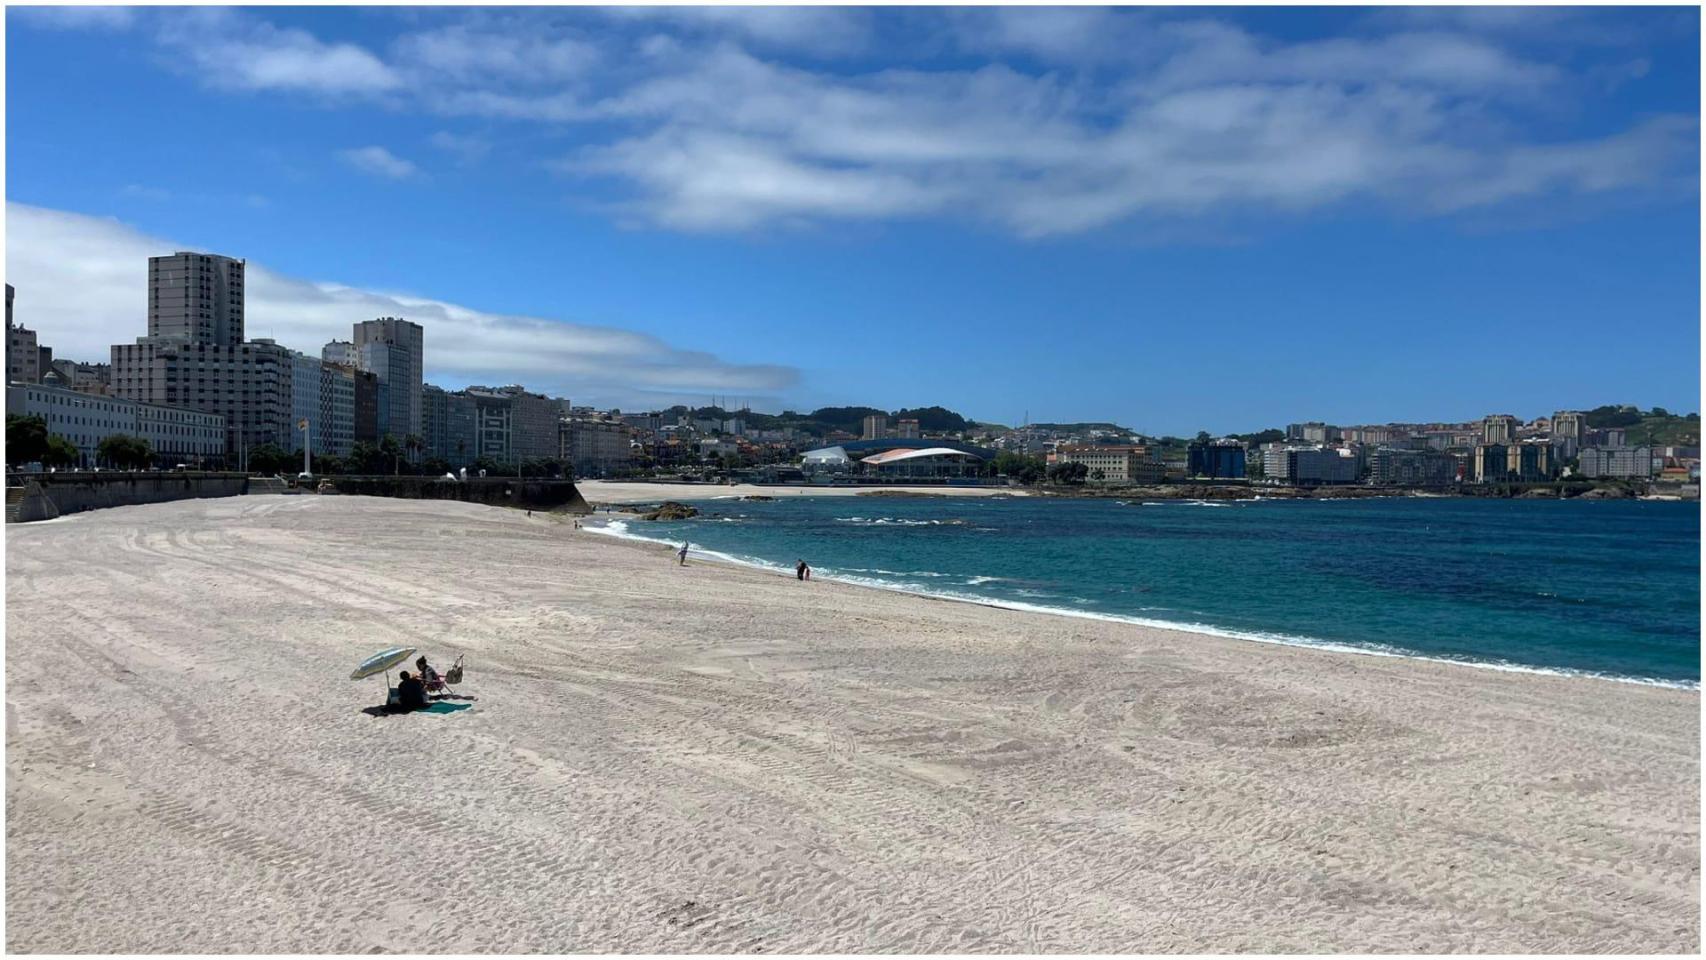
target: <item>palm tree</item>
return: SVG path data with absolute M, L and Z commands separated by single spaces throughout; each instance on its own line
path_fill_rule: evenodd
M 400 456 L 401 452 L 399 444 L 395 436 L 387 433 L 382 438 L 379 448 L 381 454 L 392 459 L 394 468 L 394 476 L 400 474 Z
M 417 462 L 419 452 L 425 447 L 422 438 L 418 435 L 411 433 L 406 435 L 403 442 L 405 449 L 409 452 L 411 463 Z

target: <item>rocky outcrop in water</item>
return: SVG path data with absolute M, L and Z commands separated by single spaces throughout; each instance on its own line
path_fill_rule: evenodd
M 666 501 L 653 510 L 640 514 L 639 519 L 648 520 L 681 520 L 696 517 L 699 513 L 697 507 L 673 501 Z

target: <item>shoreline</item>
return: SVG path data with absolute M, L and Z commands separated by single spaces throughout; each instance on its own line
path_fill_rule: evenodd
M 1639 494 L 1614 483 L 1573 485 L 1571 496 L 1557 496 L 1558 483 L 1538 484 L 1526 491 L 1472 486 L 1455 489 L 1404 487 L 1377 487 L 1358 485 L 1304 487 L 1178 483 L 1108 487 L 1089 485 L 1079 487 L 834 486 L 683 483 L 591 480 L 577 482 L 577 488 L 588 502 L 613 505 L 721 499 L 756 496 L 783 499 L 799 496 L 814 497 L 884 496 L 937 497 L 987 496 L 1051 498 L 1055 499 L 1225 501 L 1280 500 L 1314 501 L 1384 499 L 1548 500 L 1699 502 L 1699 486 L 1650 488 Z
M 684 502 L 757 496 L 784 499 L 797 497 L 910 496 L 962 497 L 967 496 L 1031 496 L 1035 494 L 1022 488 L 998 487 L 902 486 L 794 486 L 784 485 L 672 483 L 588 480 L 576 482 L 576 488 L 589 504 L 613 505 L 655 503 L 670 500 Z
M 817 575 L 815 568 L 813 579 L 939 601 L 968 604 L 1003 611 L 1082 619 L 1233 641 L 1311 650 L 1319 653 L 1384 658 L 1431 663 L 1488 671 L 1615 683 L 1699 693 L 1701 682 L 1618 674 L 1563 667 L 1549 667 L 1494 660 L 1454 659 L 1372 642 L 1339 641 L 1277 633 L 1241 631 L 1199 623 L 1185 623 L 1113 613 L 1104 613 L 904 586 L 869 578 L 833 574 Z M 591 521 L 580 529 L 620 542 L 674 549 L 674 541 L 643 536 L 626 529 L 633 516 Z M 688 556 L 705 558 L 702 562 L 763 572 L 786 578 L 794 573 L 783 565 L 739 557 L 695 545 Z M 613 530 L 611 524 L 624 524 L 623 529 Z

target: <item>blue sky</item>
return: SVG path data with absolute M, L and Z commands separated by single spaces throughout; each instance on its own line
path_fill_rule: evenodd
M 537 9 L 457 8 L 11 9 L 7 13 L 7 271 L 24 321 L 62 354 L 90 360 L 143 332 L 144 256 L 182 246 L 247 257 L 252 265 L 250 331 L 307 351 L 379 312 L 411 315 L 427 327 L 427 377 L 446 386 L 517 381 L 582 401 L 631 409 L 722 396 L 762 409 L 941 404 L 990 421 L 1111 419 L 1153 432 L 1238 431 L 1316 418 L 1343 423 L 1472 417 L 1618 402 L 1699 408 L 1699 12 L 1691 8 L 1098 9 L 761 8 Z

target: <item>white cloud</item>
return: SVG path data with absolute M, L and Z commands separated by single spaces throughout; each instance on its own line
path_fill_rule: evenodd
M 1339 36 L 1282 40 L 1213 16 L 1146 9 L 1004 7 L 874 12 L 832 7 L 644 7 L 588 11 L 456 11 L 407 28 L 385 45 L 387 60 L 363 48 L 273 26 L 247 13 L 177 9 L 152 15 L 166 48 L 216 86 L 360 97 L 392 109 L 535 125 L 580 145 L 554 166 L 571 177 L 598 179 L 579 199 L 670 230 L 754 230 L 777 224 L 926 217 L 958 218 L 1029 237 L 1079 232 L 1127 220 L 1284 211 L 1298 215 L 1350 202 L 1415 215 L 1439 215 L 1537 197 L 1608 196 L 1693 182 L 1677 174 L 1697 166 L 1696 120 L 1680 114 L 1572 140 L 1557 135 L 1562 109 L 1643 77 L 1649 63 L 1621 48 L 1586 62 L 1578 55 L 1604 16 L 1588 11 L 1443 10 L 1359 17 Z M 370 146 L 345 157 L 368 172 L 397 178 L 419 173 L 411 162 Z M 431 144 L 472 163 L 489 147 L 478 137 L 443 132 Z M 815 59 L 862 51 L 883 68 L 825 67 Z M 1536 60 L 1536 35 L 1552 56 Z
M 865 50 L 872 42 L 870 11 L 854 7 L 808 6 L 610 6 L 597 9 L 607 16 L 622 20 L 649 21 L 690 34 L 737 39 L 758 49 L 816 56 L 841 56 Z
M 117 6 L 12 6 L 6 12 L 20 23 L 39 28 L 72 30 L 83 29 L 98 29 L 121 30 L 130 28 L 136 21 L 136 8 Z
M 1110 88 L 1052 74 L 1031 75 L 996 65 L 973 71 L 888 71 L 854 76 L 828 75 L 768 63 L 731 48 L 697 58 L 687 70 L 638 83 L 598 107 L 646 132 L 583 150 L 561 165 L 567 172 L 619 177 L 637 188 L 632 208 L 659 225 L 677 229 L 738 230 L 794 221 L 953 215 L 1035 237 L 1088 230 L 1134 216 L 1188 217 L 1210 212 L 1269 210 L 1304 212 L 1355 199 L 1409 212 L 1440 213 L 1554 192 L 1601 193 L 1661 183 L 1692 157 L 1690 117 L 1666 117 L 1652 126 L 1580 142 L 1526 143 L 1487 118 L 1485 105 L 1453 93 L 1464 77 L 1522 98 L 1553 80 L 1551 71 L 1493 57 L 1479 46 L 1411 35 L 1365 44 L 1316 44 L 1306 53 L 1252 44 L 1240 31 L 1189 30 L 1205 60 L 1173 57 L 1144 77 Z
M 262 91 L 289 91 L 328 95 L 372 95 L 400 87 L 400 76 L 372 53 L 356 44 L 324 42 L 304 30 L 279 27 L 248 16 L 214 8 L 180 8 L 158 14 L 156 39 L 169 54 L 168 62 L 179 69 L 189 69 L 197 79 L 211 86 Z
M 407 179 L 417 176 L 420 172 L 416 165 L 410 161 L 395 155 L 382 146 L 376 145 L 340 151 L 339 155 L 345 162 L 359 170 L 372 174 L 392 179 Z
M 595 43 L 518 23 L 500 22 L 496 24 L 455 24 L 404 35 L 394 43 L 394 59 L 405 69 L 434 84 L 501 81 L 533 85 L 554 83 L 581 75 L 598 64 L 601 54 Z
M 522 383 L 532 389 L 609 404 L 687 401 L 716 391 L 766 397 L 796 384 L 797 372 L 786 366 L 730 363 L 704 352 L 679 348 L 650 336 L 629 331 L 530 317 L 501 315 L 431 298 L 367 290 L 280 275 L 251 260 L 247 268 L 247 324 L 250 337 L 271 337 L 292 348 L 315 355 L 327 340 L 348 339 L 352 323 L 380 316 L 405 316 L 425 327 L 427 379 L 445 385 Z M 7 280 L 17 288 L 17 321 L 34 329 L 57 356 L 104 361 L 112 343 L 128 343 L 146 333 L 146 258 L 192 247 L 152 237 L 112 219 L 7 203 Z

